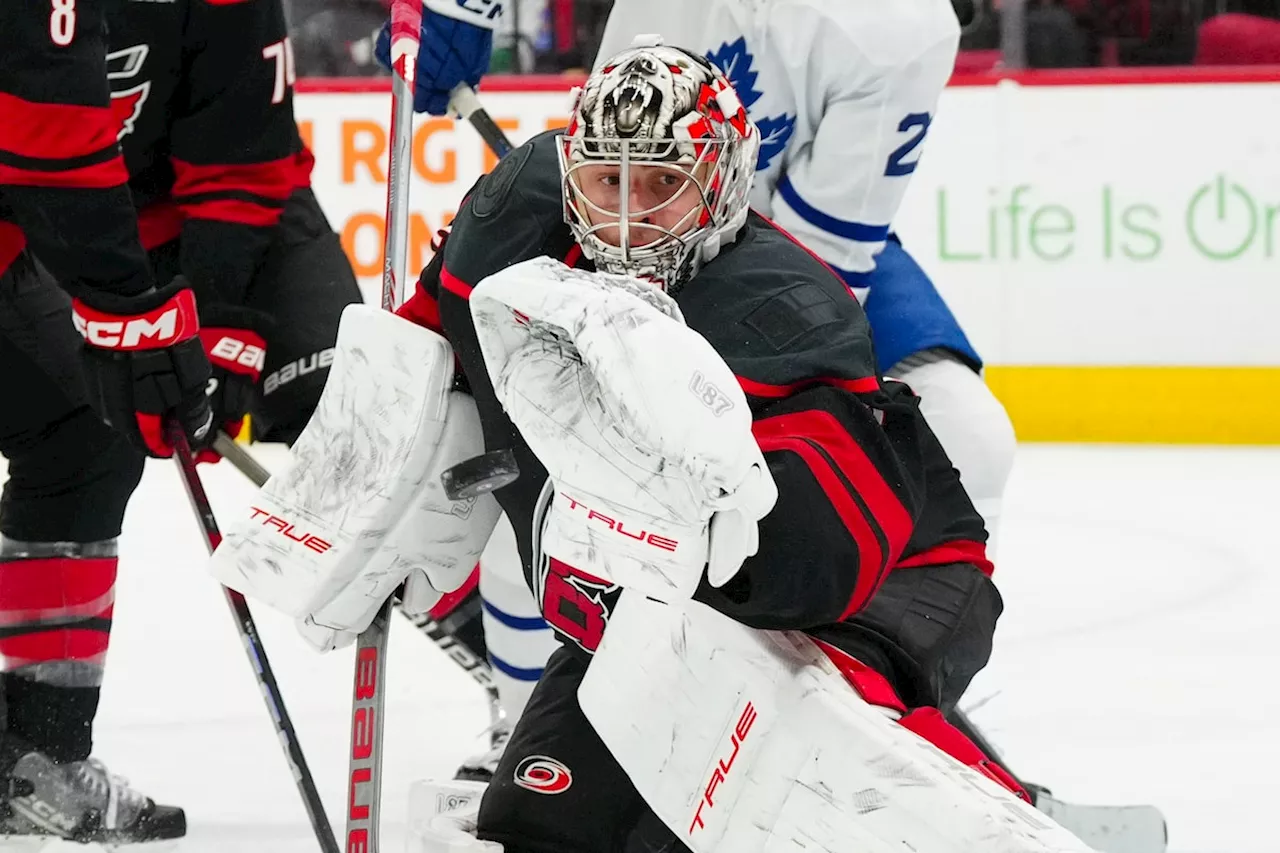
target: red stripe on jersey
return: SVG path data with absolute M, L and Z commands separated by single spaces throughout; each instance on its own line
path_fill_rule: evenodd
M 804 388 L 819 386 L 829 386 L 856 393 L 873 393 L 880 390 L 880 381 L 874 376 L 852 379 L 842 379 L 831 377 L 810 378 L 786 385 L 776 385 L 760 382 L 741 376 L 736 377 L 745 394 L 763 398 L 785 398 Z
M 563 262 L 567 266 L 571 268 L 576 266 L 583 256 L 583 251 L 581 245 L 574 243 L 567 254 Z
M 0 222 L 0 274 L 4 273 L 26 246 L 25 235 L 19 227 L 11 223 L 5 222 Z
M 899 561 L 893 568 L 900 569 L 959 563 L 967 563 L 973 565 L 986 576 L 991 577 L 994 571 L 994 567 L 987 557 L 984 544 L 973 540 L 958 540 L 937 545 Z
M 429 614 L 430 618 L 438 621 L 446 617 L 453 612 L 469 597 L 473 595 L 479 595 L 478 586 L 480 568 L 478 563 L 462 586 L 453 592 L 445 593 L 435 606 L 430 609 Z
M 781 423 L 787 415 L 755 422 L 753 431 L 762 452 L 787 451 L 794 453 L 804 461 L 831 503 L 857 547 L 859 558 L 857 577 L 854 588 L 840 618 L 842 620 L 863 607 L 879 587 L 886 564 L 879 542 L 861 509 L 840 480 L 835 471 L 815 448 L 800 438 L 789 435 L 785 424 Z
M 894 564 L 909 540 L 913 527 L 910 514 L 864 450 L 830 413 L 814 410 L 770 417 L 756 423 L 752 429 L 763 451 L 767 449 L 765 441 L 784 441 L 792 444 L 788 448 L 800 453 L 798 444 L 808 450 L 801 454 L 838 510 L 841 505 L 852 506 L 855 512 L 851 518 L 840 512 L 859 547 L 860 561 L 858 580 L 854 592 L 841 618 L 846 618 L 860 609 L 879 586 L 885 569 Z M 805 439 L 814 442 L 829 455 L 845 479 L 862 499 L 872 517 L 866 520 L 852 497 L 822 457 Z M 873 520 L 883 533 L 888 546 L 888 553 L 883 553 L 868 524 Z M 866 535 L 871 535 L 873 549 L 863 544 Z M 852 517 L 860 521 L 860 525 L 849 524 Z
M 474 287 L 455 276 L 446 268 L 442 268 L 441 273 L 441 285 L 447 290 L 464 299 L 468 300 Z
M 181 207 L 186 218 L 221 221 L 261 227 L 271 227 L 277 223 L 284 211 L 280 208 L 265 207 L 254 202 L 235 199 L 212 199 L 190 203 L 182 203 Z
M 89 155 L 115 144 L 118 126 L 110 108 L 33 102 L 0 91 L 0 115 L 5 115 L 5 121 L 0 123 L 0 149 L 24 157 L 43 160 L 73 159 Z
M 260 163 L 236 165 L 198 165 L 170 157 L 175 173 L 175 181 L 170 194 L 180 201 L 183 197 L 216 193 L 243 192 L 283 202 L 297 186 L 296 177 L 301 164 L 296 154 L 284 158 Z
M 34 186 L 43 187 L 99 189 L 120 186 L 127 182 L 128 175 L 122 156 L 117 156 L 107 161 L 79 168 L 57 171 L 31 170 L 0 164 L 0 185 Z
M 440 316 L 438 302 L 422 288 L 418 287 L 410 298 L 395 311 L 397 315 L 443 336 L 443 329 Z

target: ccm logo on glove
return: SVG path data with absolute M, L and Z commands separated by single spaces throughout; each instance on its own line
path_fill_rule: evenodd
M 559 496 L 569 501 L 571 511 L 580 508 L 586 511 L 588 521 L 597 520 L 605 525 L 610 529 L 628 538 L 641 542 L 645 542 L 654 547 L 674 553 L 679 547 L 679 541 L 658 535 L 644 530 L 634 533 L 624 528 L 624 523 L 613 519 L 586 506 L 579 501 L 561 492 Z
M 317 553 L 323 554 L 332 547 L 331 543 L 312 534 L 308 533 L 295 534 L 295 526 L 284 519 L 269 512 L 256 507 L 251 507 L 252 512 L 251 521 L 265 515 L 262 525 L 276 528 L 284 536 L 295 542 L 298 542 Z
M 78 300 L 73 301 L 73 324 L 89 344 L 102 348 L 126 351 L 164 348 L 192 336 L 198 326 L 194 297 L 190 290 L 183 290 L 161 306 L 143 315 L 123 320 L 115 315 L 99 312 Z

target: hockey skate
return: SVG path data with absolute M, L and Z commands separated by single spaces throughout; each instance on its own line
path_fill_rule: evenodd
M 491 745 L 488 750 L 477 754 L 465 760 L 455 773 L 455 780 L 473 781 L 487 783 L 492 781 L 500 761 L 510 740 L 512 732 L 511 724 L 503 717 L 489 729 Z
M 16 759 L 4 780 L 7 789 L 0 793 L 0 850 L 57 850 L 63 841 L 96 846 L 101 850 L 132 849 L 134 845 L 148 845 L 144 849 L 153 850 L 163 841 L 166 848 L 187 834 L 183 809 L 159 804 L 129 786 L 123 778 L 113 775 L 96 759 L 60 764 L 38 751 L 28 750 Z

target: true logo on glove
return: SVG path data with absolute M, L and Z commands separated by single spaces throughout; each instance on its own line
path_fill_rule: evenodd
M 704 808 L 708 810 L 713 809 L 715 805 L 713 798 L 716 788 L 726 780 L 734 767 L 742 744 L 745 742 L 758 715 L 752 703 L 749 700 L 731 734 L 729 751 L 727 761 L 722 757 L 713 768 L 711 774 L 688 831 L 691 836 L 696 829 L 705 827 L 703 816 Z
M 679 541 L 665 537 L 642 529 L 638 533 L 625 529 L 623 522 L 618 521 L 590 508 L 562 492 L 559 496 L 568 501 L 570 510 L 582 509 L 586 511 L 588 521 L 595 520 L 617 533 L 630 539 L 645 543 L 665 551 L 674 552 L 679 548 Z
M 295 534 L 296 526 L 282 518 L 262 509 L 255 507 L 251 507 L 252 512 L 251 521 L 265 515 L 262 525 L 274 528 L 284 536 L 293 541 L 297 542 L 319 554 L 323 554 L 332 547 L 331 543 L 312 534 L 308 533 Z

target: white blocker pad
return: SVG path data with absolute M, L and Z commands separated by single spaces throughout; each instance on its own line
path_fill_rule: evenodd
M 667 606 L 627 590 L 621 597 L 578 693 L 583 711 L 648 804 L 685 845 L 697 853 L 794 853 L 813 850 L 854 853 L 1087 853 L 1090 848 L 1011 793 L 893 721 L 887 709 L 866 703 L 813 641 L 799 632 L 768 632 L 747 628 L 695 601 Z
M 210 572 L 222 583 L 297 618 L 312 615 L 319 626 L 361 631 L 399 583 L 420 569 L 439 593 L 457 589 L 469 575 L 500 515 L 493 495 L 455 502 L 446 497 L 439 477 L 446 468 L 484 452 L 479 416 L 470 397 L 453 391 L 454 359 L 450 346 L 441 336 L 383 310 L 359 304 L 344 309 L 328 381 L 313 416 L 292 448 L 288 462 L 271 477 L 227 534 L 211 559 Z M 439 596 L 432 595 L 418 607 L 428 608 Z

